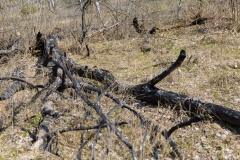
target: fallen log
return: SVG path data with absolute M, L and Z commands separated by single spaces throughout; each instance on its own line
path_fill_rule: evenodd
M 159 104 L 159 102 L 163 105 L 169 105 L 173 108 L 182 109 L 189 112 L 190 114 L 195 115 L 199 113 L 208 114 L 213 118 L 216 119 L 235 125 L 239 127 L 240 127 L 240 112 L 223 106 L 207 102 L 195 97 L 179 94 L 161 89 L 154 87 L 153 88 L 149 88 L 141 92 L 142 94 L 135 98 L 155 104 Z
M 109 139 L 111 129 L 119 139 L 121 141 L 131 150 L 133 159 L 137 159 L 138 156 L 134 146 L 121 134 L 115 124 L 108 117 L 111 112 L 118 108 L 124 108 L 132 112 L 139 119 L 144 130 L 144 134 L 143 143 L 146 137 L 146 127 L 150 127 L 147 123 L 148 121 L 141 116 L 133 109 L 124 104 L 108 92 L 100 89 L 82 80 L 78 80 L 76 76 L 86 78 L 86 81 L 90 79 L 103 83 L 104 88 L 114 92 L 122 94 L 124 93 L 134 97 L 139 100 L 149 102 L 153 104 L 161 104 L 162 107 L 169 106 L 175 109 L 182 109 L 188 112 L 190 116 L 202 114 L 213 116 L 211 117 L 239 126 L 240 114 L 239 112 L 226 107 L 206 102 L 197 98 L 168 91 L 163 90 L 154 86 L 181 65 L 186 56 L 185 50 L 181 50 L 178 58 L 170 67 L 160 74 L 159 74 L 148 82 L 142 84 L 132 85 L 125 84 L 117 80 L 112 73 L 106 70 L 97 68 L 92 69 L 87 66 L 83 66 L 78 64 L 61 52 L 56 45 L 56 39 L 54 35 L 49 35 L 45 37 L 42 37 L 40 32 L 37 39 L 41 40 L 36 43 L 41 53 L 37 64 L 45 67 L 52 68 L 52 81 L 54 82 L 49 89 L 51 91 L 46 97 L 53 91 L 59 93 L 70 87 L 74 89 L 78 96 L 90 107 L 95 110 L 99 117 L 99 123 L 97 128 L 96 137 L 102 128 L 107 126 Z M 51 132 L 51 126 L 48 122 L 54 117 L 59 116 L 51 109 L 49 110 L 42 110 L 42 114 L 46 114 L 42 124 L 44 125 L 39 127 L 41 132 L 36 136 L 38 140 L 34 143 L 33 148 L 42 148 L 48 150 L 52 142 L 57 135 Z M 105 116 L 101 104 L 101 99 L 105 96 L 117 104 L 111 108 Z M 86 91 L 94 92 L 98 94 L 96 102 L 91 101 L 84 93 Z M 181 158 L 181 154 L 176 147 L 175 143 L 171 143 L 174 141 L 168 141 L 175 149 L 176 154 Z M 77 130 L 86 129 L 81 127 L 72 129 L 73 130 Z M 174 128 L 169 131 L 169 135 L 174 131 Z M 53 85 L 59 78 L 57 85 Z M 35 88 L 39 88 L 39 86 L 31 85 Z M 142 157 L 144 157 L 144 150 L 142 150 Z M 94 153 L 94 146 L 93 144 L 92 153 Z M 108 151 L 110 145 L 108 143 L 107 149 Z M 144 145 L 142 143 L 142 149 L 144 149 Z M 97 143 L 97 137 L 94 143 Z M 57 71 L 62 71 L 61 74 Z M 169 136 L 164 137 L 167 139 Z
M 185 51 L 181 51 L 179 56 L 177 60 L 166 70 L 160 74 L 153 78 L 153 79 L 146 83 L 134 86 L 132 90 L 136 91 L 134 92 L 136 93 L 132 92 L 136 98 L 137 99 L 149 102 L 155 104 L 160 104 L 169 106 L 169 105 L 173 108 L 178 109 L 182 109 L 189 112 L 189 113 L 193 115 L 197 115 L 201 113 L 210 115 L 213 118 L 221 120 L 237 126 L 240 126 L 240 112 L 223 106 L 207 102 L 198 98 L 181 94 L 175 93 L 173 92 L 160 89 L 154 86 L 156 84 L 163 79 L 173 71 L 179 66 L 180 66 L 186 56 Z
M 44 117 L 43 120 L 39 126 L 39 128 L 38 133 L 36 137 L 37 139 L 35 143 L 34 143 L 30 149 L 32 150 L 41 149 L 45 150 L 47 147 L 49 141 L 48 141 L 51 137 L 52 132 L 53 134 L 53 124 L 54 118 L 58 117 L 58 114 L 54 111 L 53 106 L 52 108 L 53 102 L 49 100 L 44 103 L 41 110 L 41 115 Z M 60 86 L 62 82 L 60 78 L 58 77 L 56 77 L 55 80 L 49 88 L 51 91 L 55 91 Z
M 223 106 L 207 102 L 198 98 L 168 91 L 155 87 L 155 85 L 163 79 L 178 67 L 179 67 L 185 58 L 186 54 L 184 50 L 180 51 L 180 54 L 177 60 L 166 70 L 162 73 L 158 75 L 148 82 L 143 84 L 133 85 L 124 84 L 117 81 L 113 74 L 106 70 L 95 68 L 97 69 L 91 69 L 87 66 L 82 66 L 77 64 L 71 59 L 62 55 L 64 55 L 58 48 L 54 41 L 52 45 L 53 46 L 52 50 L 57 53 L 60 57 L 56 57 L 60 63 L 61 61 L 71 73 L 74 73 L 81 77 L 90 78 L 94 80 L 98 81 L 104 84 L 106 88 L 110 87 L 116 91 L 122 91 L 129 94 L 133 95 L 136 99 L 149 102 L 153 104 L 162 104 L 162 106 L 170 106 L 173 108 L 182 109 L 189 112 L 193 115 L 197 115 L 201 113 L 205 114 L 209 114 L 213 118 L 218 119 L 237 126 L 240 126 L 240 112 Z M 44 54 L 45 60 L 44 64 L 50 63 L 49 62 L 51 55 Z M 48 38 L 46 41 L 53 41 Z

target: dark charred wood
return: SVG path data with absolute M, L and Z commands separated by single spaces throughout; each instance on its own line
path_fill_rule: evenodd
M 89 57 L 90 55 L 90 51 L 88 45 L 89 44 L 86 44 L 87 54 L 86 56 Z
M 204 120 L 204 115 L 201 114 L 193 117 L 189 120 L 185 122 L 183 122 L 173 127 L 167 132 L 165 136 L 168 137 L 170 137 L 172 133 L 176 130 L 180 128 L 182 128 L 186 126 L 191 125 L 193 123 L 194 123 Z
M 119 132 L 114 123 L 109 120 L 108 116 L 116 109 L 121 107 L 129 110 L 140 119 L 142 126 L 145 126 L 145 120 L 136 111 L 124 104 L 118 99 L 107 92 L 93 86 L 89 83 L 77 79 L 76 76 L 87 78 L 85 80 L 91 79 L 102 83 L 107 88 L 118 93 L 126 93 L 134 97 L 139 100 L 149 102 L 153 104 L 161 104 L 162 107 L 169 106 L 175 109 L 181 109 L 187 111 L 192 116 L 203 114 L 209 115 L 214 118 L 239 126 L 240 126 L 240 112 L 230 109 L 226 107 L 206 102 L 197 98 L 164 90 L 156 87 L 155 85 L 167 76 L 181 65 L 186 56 L 185 50 L 181 50 L 178 58 L 171 66 L 148 82 L 142 84 L 134 85 L 123 84 L 123 83 L 117 81 L 113 74 L 106 70 L 95 67 L 92 69 L 87 66 L 83 66 L 78 64 L 64 54 L 57 48 L 55 36 L 50 35 L 45 37 L 42 41 L 44 43 L 41 51 L 41 55 L 43 60 L 42 66 L 47 67 L 52 67 L 55 73 L 53 79 L 55 83 L 52 84 L 52 88 L 49 88 L 49 95 L 53 91 L 62 91 L 69 87 L 73 88 L 77 94 L 85 103 L 96 111 L 101 120 L 97 126 L 63 129 L 59 131 L 61 133 L 75 130 L 96 129 L 107 127 L 108 131 L 112 130 L 123 143 L 132 151 L 133 159 L 137 158 L 136 152 L 132 144 L 128 142 L 126 138 Z M 43 107 L 41 112 L 44 117 L 42 125 L 37 136 L 37 142 L 41 142 L 40 147 L 49 148 L 56 135 L 55 133 L 51 133 L 51 126 L 50 122 L 52 122 L 54 118 L 61 116 L 53 110 L 51 106 L 49 107 Z M 176 125 L 168 131 L 165 130 L 163 135 L 168 141 L 173 148 L 174 152 L 181 158 L 183 158 L 175 143 L 170 136 L 177 128 L 183 127 L 192 123 L 202 120 L 200 116 L 200 118 L 193 117 L 190 121 Z M 106 115 L 102 111 L 101 100 L 104 96 L 109 98 L 117 104 L 112 107 Z M 99 93 L 96 102 L 93 102 L 89 100 L 84 91 L 89 91 Z M 157 130 L 150 136 L 152 143 L 158 132 Z M 155 157 L 157 157 L 157 148 L 156 146 L 153 153 L 156 153 Z M 58 74 L 58 69 L 62 69 L 62 75 Z
M 182 64 L 182 63 L 186 57 L 186 55 L 185 50 L 181 50 L 178 58 L 168 69 L 162 72 L 162 73 L 155 77 L 150 81 L 145 84 L 142 85 L 153 87 L 154 86 L 163 79 L 167 76 Z
M 178 157 L 182 160 L 183 160 L 183 157 L 181 153 L 178 149 L 177 145 L 174 141 L 171 136 L 167 137 L 169 136 L 165 136 L 167 135 L 167 131 L 166 130 L 162 131 L 162 134 L 169 143 L 173 149 L 173 150 L 175 154 L 174 153 L 174 157 L 176 153 Z
M 149 34 L 153 35 L 154 34 L 155 34 L 158 29 L 159 31 L 159 28 L 155 27 L 153 27 L 149 32 Z
M 53 133 L 52 128 L 53 130 L 53 124 L 54 118 L 56 118 L 60 116 L 61 115 L 54 111 L 53 106 L 52 108 L 53 103 L 51 100 L 47 100 L 46 103 L 43 104 L 41 111 L 41 113 L 43 117 L 43 119 L 39 127 L 38 133 L 36 137 L 37 139 L 36 141 L 31 148 L 33 150 L 37 149 L 41 149 L 45 150 L 48 146 L 48 140 L 51 139 L 52 133 Z M 60 78 L 58 76 L 53 83 L 49 88 L 51 91 L 55 91 L 61 84 L 62 83 Z M 49 92 L 48 96 L 50 94 Z
M 35 85 L 20 78 L 11 77 L 7 78 L 9 77 L 5 77 L 1 78 L 0 76 L 0 80 L 9 80 L 18 81 L 26 84 L 31 87 L 36 89 L 40 88 L 44 88 L 44 86 L 42 85 Z
M 82 90 L 83 88 L 87 88 L 94 91 L 99 92 L 99 89 L 89 85 L 88 86 L 84 85 L 81 85 L 77 80 L 72 74 L 73 73 L 79 75 L 79 70 L 81 71 L 80 73 L 83 74 L 83 77 L 90 78 L 94 79 L 101 82 L 106 85 L 111 85 L 114 79 L 111 75 L 107 70 L 100 69 L 96 69 L 93 71 L 87 69 L 89 68 L 84 67 L 84 69 L 77 67 L 76 66 L 74 61 L 66 57 L 61 53 L 56 45 L 53 45 L 53 46 L 52 50 L 48 50 L 49 46 L 53 43 L 47 43 L 50 42 L 55 42 L 55 39 L 50 35 L 46 41 L 46 44 L 45 49 L 47 54 L 45 55 L 50 56 L 52 56 L 52 62 L 65 73 L 72 83 L 72 87 L 74 88 L 76 92 L 86 104 L 94 109 L 98 114 L 101 117 L 102 121 L 106 123 L 118 137 L 128 148 L 132 151 L 133 159 L 137 159 L 137 155 L 135 150 L 131 143 L 128 142 L 126 138 L 122 135 L 121 134 L 115 126 L 102 111 L 102 109 L 100 105 L 100 103 L 95 104 L 97 103 L 92 102 L 88 99 L 86 95 L 83 94 Z M 107 93 L 100 90 L 101 94 L 102 95 L 106 96 L 114 100 L 121 107 L 131 111 L 132 112 L 141 120 L 141 124 L 144 125 L 144 120 L 137 112 L 126 105 L 123 104 L 117 99 Z M 145 131 L 144 136 L 146 133 Z M 48 57 L 46 58 L 49 59 Z
M 209 19 L 210 18 L 206 18 L 200 17 L 198 18 L 191 22 L 192 23 L 188 26 L 199 25 L 205 24 L 205 21 Z
M 55 59 L 54 62 L 57 66 L 63 70 L 71 81 L 72 81 L 73 85 L 74 88 L 76 92 L 88 106 L 92 107 L 98 114 L 102 119 L 102 120 L 108 124 L 113 131 L 124 144 L 132 151 L 133 159 L 137 159 L 137 154 L 133 146 L 129 143 L 125 137 L 121 135 L 121 134 L 115 126 L 109 120 L 106 116 L 102 111 L 101 106 L 100 106 L 97 104 L 92 102 L 81 92 L 81 88 L 82 88 L 77 81 L 65 67 L 60 63 L 58 59 Z
M 3 92 L 0 97 L 0 101 L 5 100 L 10 98 L 17 92 L 24 89 L 24 84 L 21 82 L 16 82 L 14 83 Z
M 71 128 L 63 129 L 57 132 L 62 133 L 72 131 L 87 130 L 97 129 L 101 126 L 101 128 L 107 128 L 107 124 L 102 124 L 104 125 L 90 126 L 87 127 L 83 126 L 76 128 Z M 116 123 L 113 125 L 118 126 L 128 124 L 130 123 L 126 122 L 118 122 L 120 123 Z
M 137 17 L 136 17 L 134 18 L 133 19 L 133 25 L 137 33 L 142 34 L 143 33 L 147 33 L 147 31 L 144 29 L 143 25 L 139 25 L 139 23 Z M 158 29 L 159 31 L 159 28 L 155 27 L 152 28 L 152 29 L 148 31 L 148 33 L 149 34 L 153 35 L 154 34 L 155 34 Z
M 133 19 L 133 25 L 137 33 L 141 34 L 143 31 L 141 27 L 140 29 L 140 26 L 136 17 Z
M 184 50 L 180 51 L 180 54 L 177 60 L 166 70 L 162 73 L 155 77 L 147 83 L 136 85 L 129 85 L 117 82 L 115 77 L 109 71 L 97 68 L 93 70 L 86 66 L 82 66 L 75 63 L 72 59 L 65 57 L 63 53 L 55 46 L 52 51 L 55 52 L 59 55 L 59 59 L 56 63 L 62 62 L 66 65 L 66 70 L 70 71 L 69 74 L 74 73 L 81 77 L 89 78 L 98 81 L 102 83 L 107 87 L 111 86 L 115 91 L 123 89 L 124 93 L 132 94 L 136 99 L 149 102 L 153 104 L 157 104 L 161 103 L 164 106 L 172 106 L 172 108 L 181 109 L 187 111 L 192 115 L 197 115 L 201 113 L 205 114 L 206 113 L 210 115 L 214 118 L 224 121 L 237 126 L 240 126 L 240 112 L 231 109 L 224 106 L 219 105 L 207 102 L 195 97 L 189 96 L 168 91 L 155 87 L 156 84 L 163 79 L 178 67 L 179 67 L 185 58 L 186 54 Z
M 221 120 L 237 126 L 240 126 L 240 112 L 223 106 L 207 102 L 202 100 L 198 98 L 185 95 L 172 92 L 164 90 L 154 87 L 150 88 L 147 88 L 141 91 L 141 94 L 140 91 L 136 97 L 136 98 L 140 100 L 149 102 L 155 104 L 159 104 L 160 102 L 163 106 L 165 105 L 172 106 L 172 108 L 178 109 L 182 109 L 189 112 L 190 114 L 195 115 L 201 113 L 206 113 L 212 116 L 213 118 Z

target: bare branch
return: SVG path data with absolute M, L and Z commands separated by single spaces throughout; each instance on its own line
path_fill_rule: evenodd
M 186 56 L 186 54 L 184 50 L 181 50 L 178 58 L 171 66 L 160 74 L 158 75 L 148 82 L 147 83 L 148 86 L 152 87 L 163 79 L 167 76 L 177 68 L 181 65 Z

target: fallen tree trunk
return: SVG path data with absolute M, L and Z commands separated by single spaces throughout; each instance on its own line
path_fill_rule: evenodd
M 159 104 L 159 102 L 164 105 L 169 105 L 173 107 L 171 108 L 177 107 L 186 111 L 188 111 L 192 114 L 205 113 L 209 114 L 213 118 L 221 120 L 237 126 L 240 127 L 240 112 L 223 106 L 207 102 L 195 97 L 179 94 L 161 89 L 154 87 L 155 88 L 150 88 L 147 90 L 142 91 L 142 94 L 135 98 L 155 104 Z
M 171 106 L 174 108 L 182 109 L 189 112 L 194 115 L 201 113 L 206 113 L 212 116 L 213 118 L 221 120 L 240 127 L 240 112 L 231 109 L 224 106 L 219 105 L 207 102 L 195 97 L 189 96 L 168 91 L 155 87 L 155 85 L 163 79 L 178 67 L 181 65 L 186 56 L 185 51 L 182 50 L 177 60 L 166 70 L 162 73 L 155 77 L 147 83 L 136 85 L 130 85 L 121 83 L 116 81 L 115 77 L 109 71 L 101 69 L 96 69 L 92 70 L 87 66 L 83 66 L 76 64 L 73 60 L 69 58 L 64 56 L 55 44 L 55 41 L 53 46 L 47 46 L 56 52 L 59 57 L 55 57 L 59 61 L 63 63 L 69 71 L 76 74 L 81 77 L 90 78 L 94 80 L 98 81 L 104 84 L 106 88 L 110 87 L 116 91 L 122 91 L 129 94 L 133 95 L 136 99 L 149 102 L 155 104 L 159 104 L 159 101 L 163 105 Z M 45 58 L 42 64 L 48 64 L 50 59 L 51 55 L 47 56 L 44 53 Z M 46 39 L 46 41 L 50 41 L 50 39 Z M 47 53 L 46 50 L 42 52 Z
M 51 100 L 47 100 L 46 103 L 43 104 L 41 111 L 41 115 L 44 117 L 43 120 L 39 126 L 39 128 L 38 133 L 36 137 L 37 139 L 36 141 L 31 148 L 31 150 L 39 149 L 43 149 L 44 150 L 47 148 L 49 140 L 48 139 L 48 138 L 52 138 L 51 134 L 53 133 L 53 124 L 54 118 L 58 117 L 58 114 L 54 111 L 53 106 L 52 108 L 53 103 Z M 59 86 L 60 86 L 62 82 L 60 78 L 58 77 L 56 77 L 54 81 L 50 87 L 49 88 L 50 92 L 52 92 L 56 91 Z M 48 95 L 49 97 L 49 94 Z
M 36 141 L 30 149 L 33 150 L 41 149 L 44 150 L 47 148 L 48 141 L 48 137 L 52 132 L 52 125 L 53 121 L 51 116 L 47 115 L 39 126 L 39 130 L 37 136 L 36 135 L 37 139 Z M 48 104 L 51 102 L 48 102 L 43 105 L 50 105 L 52 104 Z M 47 106 L 50 107 L 52 106 Z
M 134 114 L 140 121 L 141 126 L 144 131 L 141 147 L 142 149 L 142 157 L 144 160 L 144 141 L 146 140 L 147 130 L 151 130 L 151 127 L 158 129 L 153 129 L 154 133 L 151 133 L 150 140 L 153 144 L 155 138 L 160 131 L 173 148 L 173 150 L 179 158 L 183 159 L 183 156 L 177 147 L 177 145 L 171 137 L 171 135 L 177 128 L 186 126 L 204 119 L 204 115 L 201 114 L 209 115 L 214 118 L 239 126 L 240 113 L 239 112 L 226 107 L 206 102 L 197 98 L 168 91 L 158 88 L 155 85 L 167 76 L 182 64 L 186 56 L 185 50 L 181 51 L 178 58 L 169 68 L 146 83 L 135 85 L 130 85 L 120 82 L 107 70 L 96 68 L 92 69 L 87 66 L 83 66 L 76 63 L 60 51 L 57 46 L 55 37 L 51 35 L 44 37 L 39 33 L 39 39 L 37 50 L 42 51 L 37 64 L 49 68 L 52 70 L 48 84 L 44 86 L 40 85 L 34 85 L 19 78 L 0 78 L 0 80 L 14 80 L 25 85 L 26 84 L 36 89 L 43 88 L 31 99 L 33 99 L 44 91 L 47 91 L 44 97 L 42 97 L 43 106 L 41 112 L 43 118 L 38 127 L 38 134 L 34 135 L 35 142 L 30 149 L 43 149 L 51 152 L 52 141 L 57 141 L 58 135 L 64 132 L 82 130 L 97 129 L 95 134 L 96 136 L 92 148 L 92 159 L 94 159 L 94 148 L 100 133 L 103 128 L 107 128 L 107 143 L 106 158 L 109 152 L 111 131 L 115 133 L 119 140 L 123 142 L 132 153 L 132 159 L 138 159 L 139 155 L 136 151 L 135 147 L 120 131 L 117 127 L 118 124 L 127 124 L 125 123 L 118 123 L 110 119 L 110 114 L 119 108 L 126 109 Z M 82 102 L 86 104 L 94 110 L 99 118 L 96 125 L 86 127 L 82 126 L 66 128 L 64 126 L 56 130 L 54 127 L 55 118 L 64 117 L 64 114 L 60 114 L 54 111 L 53 107 L 51 105 L 53 102 L 49 96 L 54 92 L 55 92 L 63 97 L 66 97 L 61 93 L 68 88 L 73 88 Z M 175 109 L 182 109 L 188 112 L 190 116 L 195 116 L 188 121 L 174 126 L 168 132 L 165 128 L 155 124 L 147 118 L 143 118 L 139 113 L 122 102 L 113 96 L 110 92 L 113 92 L 132 96 L 139 100 L 149 102 L 153 104 L 161 104 L 162 107 L 169 106 Z M 102 97 L 106 97 L 116 104 L 112 107 L 107 111 L 101 106 Z M 102 83 L 104 87 L 103 90 L 88 83 L 89 79 L 97 81 Z M 153 149 L 153 151 L 156 157 L 158 157 L 158 141 Z M 95 100 L 90 99 L 85 92 L 92 94 Z M 84 77 L 80 80 L 75 77 Z M 197 114 L 200 118 L 196 119 Z
M 137 99 L 149 102 L 154 104 L 158 104 L 167 105 L 177 109 L 182 109 L 189 112 L 189 113 L 193 115 L 197 115 L 200 113 L 207 114 L 211 116 L 213 118 L 221 120 L 237 126 L 240 126 L 240 112 L 223 106 L 207 102 L 198 98 L 181 94 L 176 93 L 158 88 L 154 86 L 163 79 L 173 71 L 179 66 L 180 66 L 186 56 L 185 51 L 181 51 L 179 56 L 177 60 L 166 70 L 160 74 L 158 75 L 148 82 L 143 84 L 137 85 L 133 87 L 133 94 Z

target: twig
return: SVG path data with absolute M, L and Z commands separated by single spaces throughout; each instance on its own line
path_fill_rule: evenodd
M 195 116 L 191 118 L 189 118 L 191 119 L 187 121 L 179 124 L 171 128 L 167 133 L 167 137 L 170 137 L 172 133 L 176 130 L 180 128 L 182 128 L 186 126 L 191 125 L 193 123 L 194 123 L 204 120 L 204 115 L 200 114 L 200 115 Z
M 117 22 L 117 23 L 113 25 L 108 27 L 104 27 L 104 28 L 97 31 L 91 34 L 86 36 L 87 38 L 92 36 L 100 32 L 104 32 L 104 31 L 112 28 L 118 25 L 119 25 L 120 22 Z
M 9 77 L 4 77 L 0 78 L 0 80 L 8 80 L 19 81 L 25 83 L 30 86 L 36 89 L 40 88 L 44 88 L 44 86 L 42 85 L 35 85 L 31 83 L 19 78 Z
M 93 144 L 92 145 L 92 160 L 96 159 L 94 157 L 94 149 L 96 144 L 99 137 L 100 132 L 102 127 L 102 125 L 100 124 L 98 129 L 95 135 L 95 139 Z M 100 123 L 101 123 L 101 122 L 100 121 Z
M 163 130 L 165 131 L 162 131 L 162 134 L 169 143 L 171 147 L 172 147 L 174 151 L 178 156 L 181 160 L 183 160 L 183 157 L 181 153 L 178 149 L 177 145 L 173 140 L 170 135 L 170 137 L 167 137 L 167 132 L 168 134 L 167 130 Z
M 183 159 L 183 157 L 180 151 L 178 150 L 177 145 L 173 140 L 172 141 L 171 135 L 174 131 L 178 129 L 192 124 L 193 123 L 194 123 L 204 120 L 204 115 L 200 114 L 200 115 L 195 116 L 190 119 L 190 120 L 179 124 L 173 127 L 168 131 L 164 130 L 163 132 L 162 130 L 162 135 L 168 140 L 170 144 L 173 148 L 174 152 L 177 154 L 180 159 Z
M 84 143 L 83 140 L 83 134 L 81 138 L 82 143 L 81 144 L 76 157 L 77 159 L 81 159 L 81 152 L 83 148 L 88 142 L 88 141 L 94 137 L 95 133 L 92 133 Z
M 82 126 L 77 128 L 69 128 L 60 130 L 57 132 L 62 133 L 72 131 L 88 130 L 97 129 L 100 127 L 100 126 L 100 125 L 96 125 L 98 126 L 92 126 L 86 127 Z M 124 121 L 122 122 L 117 122 L 113 124 L 116 126 L 121 126 L 119 125 L 129 124 L 129 122 Z M 106 128 L 107 126 L 108 125 L 104 124 L 102 126 L 101 124 L 101 129 L 102 128 Z

